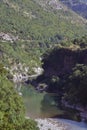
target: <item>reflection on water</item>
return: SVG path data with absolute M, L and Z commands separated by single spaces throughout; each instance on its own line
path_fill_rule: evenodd
M 26 108 L 26 115 L 32 118 L 38 118 L 38 117 L 42 118 L 47 117 L 51 117 L 55 116 L 59 114 L 62 114 L 63 112 L 62 110 L 58 109 L 58 107 L 56 101 L 57 99 L 58 101 L 58 96 L 53 94 L 47 94 L 46 92 L 42 93 L 40 93 L 35 90 L 33 89 L 35 88 L 29 88 L 27 85 L 26 87 L 22 87 L 22 88 L 21 90 L 23 95 L 24 101 Z
M 22 86 L 21 88 L 21 92 L 23 97 L 26 109 L 26 116 L 28 116 L 32 118 L 37 118 L 41 117 L 39 118 L 54 117 L 58 117 L 70 119 L 78 120 L 77 114 L 76 113 L 78 112 L 70 109 L 67 110 L 66 108 L 66 110 L 62 108 L 60 108 L 60 101 L 57 94 L 53 94 L 53 93 L 50 94 L 45 92 L 41 93 L 37 91 L 32 87 L 28 86 Z
M 25 87 L 21 87 L 21 92 L 22 92 L 25 105 L 26 109 L 26 116 L 28 116 L 32 118 L 37 118 L 41 117 L 39 118 L 53 117 L 58 117 L 58 115 L 63 115 L 62 117 L 64 118 L 64 114 L 66 113 L 65 111 L 58 107 L 58 103 L 57 105 L 58 100 L 58 96 L 53 94 L 47 94 L 46 92 L 42 93 L 40 93 L 35 90 L 34 89 L 34 88 L 27 86 L 23 86 Z M 86 124 L 82 122 L 78 122 L 64 119 L 56 119 L 54 118 L 54 120 L 64 122 L 64 123 L 69 125 L 70 126 L 70 130 L 87 130 L 87 124 Z M 74 116 L 75 112 L 74 114 L 72 113 L 70 114 Z M 68 112 L 69 114 L 69 111 Z

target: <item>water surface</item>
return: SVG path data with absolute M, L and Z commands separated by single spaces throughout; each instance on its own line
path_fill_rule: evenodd
M 45 92 L 41 93 L 35 90 L 34 88 L 26 86 L 27 87 L 23 87 L 21 91 L 22 91 L 24 101 L 26 108 L 26 116 L 28 116 L 32 118 L 36 118 L 41 117 L 39 118 L 51 117 L 55 116 L 59 114 L 62 114 L 63 112 L 60 108 L 59 110 L 56 102 L 58 96 L 54 94 L 49 94 Z
M 87 124 L 84 122 L 79 122 L 65 119 L 54 119 L 57 121 L 63 122 L 64 124 L 68 124 L 70 129 L 71 130 L 87 130 Z
M 57 105 L 58 100 L 58 96 L 54 94 L 50 94 L 46 93 L 47 92 L 41 93 L 37 92 L 34 88 L 27 86 L 23 86 L 21 89 L 22 94 L 24 101 L 26 109 L 26 116 L 30 117 L 34 119 L 35 118 L 42 118 L 57 117 L 57 119 L 53 118 L 54 120 L 63 122 L 64 123 L 69 125 L 70 127 L 70 129 L 68 130 L 87 130 L 87 124 L 83 122 L 78 122 L 70 120 L 64 119 L 60 119 L 59 120 L 58 115 L 63 115 L 67 112 L 58 107 L 58 103 Z M 73 114 L 72 112 L 71 115 Z M 74 114 L 73 116 L 75 116 Z M 69 114 L 69 111 L 68 112 Z

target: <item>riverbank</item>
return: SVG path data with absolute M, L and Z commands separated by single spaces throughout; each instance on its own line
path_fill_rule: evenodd
M 66 119 L 52 118 L 47 118 L 43 119 L 37 118 L 39 119 L 35 119 L 36 122 L 37 120 L 38 126 L 40 129 L 41 130 L 87 130 L 87 123 L 83 122 L 79 122 L 71 120 Z
M 37 120 L 38 126 L 40 129 L 41 130 L 70 130 L 70 129 L 69 125 L 64 123 L 60 121 L 57 121 L 53 119 L 49 118 L 44 118 L 46 119 L 35 119 L 36 122 Z
M 37 119 L 33 119 L 37 122 L 37 124 L 40 130 L 87 130 L 87 123 L 82 121 L 80 122 L 79 122 L 72 120 L 65 119 L 59 118 L 43 118 L 45 119 L 41 118 L 35 118 Z M 27 117 L 25 118 L 29 119 L 31 118 Z

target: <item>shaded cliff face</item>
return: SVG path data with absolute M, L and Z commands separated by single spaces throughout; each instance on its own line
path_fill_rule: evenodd
M 83 50 L 72 50 L 64 48 L 59 48 L 61 49 L 54 49 L 49 55 L 45 55 L 43 59 L 43 64 L 42 68 L 43 66 L 45 76 L 53 76 L 51 75 L 63 76 L 64 74 L 68 74 L 72 72 L 72 68 L 75 67 L 76 64 L 83 64 L 87 65 L 87 49 Z
M 87 1 L 85 0 L 66 0 L 68 1 L 64 0 L 60 0 L 62 3 L 66 5 L 74 11 L 79 14 L 85 18 L 87 18 Z

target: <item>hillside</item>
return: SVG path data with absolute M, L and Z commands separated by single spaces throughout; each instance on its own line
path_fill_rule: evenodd
M 46 1 L 42 0 L 18 0 L 20 1 L 12 0 L 1 0 L 0 3 L 0 56 L 2 60 L 2 62 L 6 65 L 12 65 L 21 63 L 21 64 L 25 63 L 25 66 L 28 65 L 30 69 L 29 72 L 30 73 L 35 71 L 32 68 L 40 66 L 41 62 L 40 59 L 40 55 L 47 49 L 52 47 L 58 45 L 59 42 L 64 40 L 76 38 L 86 34 L 87 32 L 87 27 L 86 25 L 87 21 L 70 10 L 58 1 L 56 0 L 54 1 L 50 0 Z
M 49 51 L 44 54 L 42 59 L 43 63 L 42 68 L 43 66 L 43 74 L 38 77 L 37 77 L 36 81 L 37 85 L 36 87 L 43 90 L 41 91 L 45 91 L 44 90 L 50 93 L 55 93 L 59 95 L 59 98 L 61 102 L 60 105 L 62 104 L 64 109 L 64 107 L 65 105 L 68 109 L 69 108 L 75 109 L 80 111 L 80 117 L 87 120 L 87 48 L 85 49 L 75 49 L 63 47 L 59 48 L 58 49 L 57 47 L 52 50 Z M 57 102 L 59 103 L 58 100 Z
M 0 130 L 38 130 L 37 123 L 32 120 L 28 120 L 27 109 L 26 110 L 26 115 L 25 117 L 23 102 L 24 102 L 26 106 L 30 106 L 31 108 L 30 110 L 34 108 L 30 103 L 29 99 L 31 100 L 33 95 L 35 100 L 35 104 L 32 100 L 31 102 L 35 105 L 35 110 L 38 114 L 37 107 L 38 105 L 41 111 L 39 111 L 40 114 L 43 113 L 46 119 L 44 112 L 46 108 L 46 116 L 49 112 L 53 113 L 53 107 L 55 107 L 55 111 L 58 107 L 65 109 L 67 109 L 67 113 L 63 112 L 65 115 L 64 119 L 73 115 L 72 119 L 80 118 L 82 116 L 77 112 L 75 118 L 71 109 L 70 113 L 67 108 L 65 108 L 65 103 L 72 105 L 71 107 L 75 106 L 77 107 L 80 105 L 85 115 L 87 122 L 87 35 L 86 37 L 87 31 L 87 20 L 82 17 L 67 7 L 65 3 L 63 3 L 59 0 L 0 0 L 0 91 L 0 109 L 1 107 L 0 116 Z M 36 95 L 44 94 L 42 99 Z M 27 87 L 30 89 L 30 94 L 27 98 L 27 94 L 29 94 Z M 21 96 L 24 98 L 26 96 L 26 100 L 21 100 Z M 37 103 L 38 99 L 41 99 L 40 104 Z M 61 115 L 61 111 L 58 110 L 58 115 Z M 29 111 L 33 118 L 34 113 Z M 43 128 L 43 122 L 39 124 Z M 54 113 L 53 116 L 48 117 L 56 117 Z M 57 125 L 58 129 L 61 124 Z M 53 125 L 51 129 L 55 129 Z M 36 87 L 34 92 L 33 93 L 34 87 Z M 52 108 L 50 112 L 49 107 Z M 14 89 L 17 88 L 18 92 Z M 50 98 L 46 95 L 49 94 Z M 51 105 L 49 104 L 51 100 Z M 63 126 L 65 130 L 65 126 L 63 125 Z M 22 89 L 25 88 L 26 90 Z M 45 91 L 45 93 L 42 92 Z M 40 118 L 40 116 L 37 117 Z
M 68 7 L 74 11 L 79 14 L 83 17 L 87 19 L 87 0 L 66 0 L 68 1 L 64 0 L 59 0 L 62 2 L 64 2 L 62 3 L 68 6 Z
M 2 0 L 1 4 L 0 5 L 1 6 L 0 9 L 1 14 L 0 15 L 0 30 L 3 31 L 12 33 L 21 37 L 24 39 L 27 39 L 32 40 L 30 39 L 41 40 L 46 39 L 46 40 L 55 36 L 58 34 L 60 35 L 70 37 L 75 36 L 75 34 L 79 35 L 80 34 L 80 30 L 78 33 L 78 28 L 81 29 L 82 29 L 82 34 L 85 30 L 85 23 L 86 21 L 74 13 L 70 11 L 66 8 L 57 2 L 52 3 L 52 1 L 50 1 L 50 3 L 43 2 L 43 0 L 41 0 L 41 3 L 39 2 L 41 6 L 38 5 L 38 0 L 36 3 L 36 0 L 30 1 L 32 0 L 21 1 L 21 0 L 17 2 L 18 1 L 10 0 Z M 56 5 L 56 7 L 58 8 L 54 9 Z

